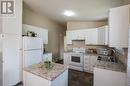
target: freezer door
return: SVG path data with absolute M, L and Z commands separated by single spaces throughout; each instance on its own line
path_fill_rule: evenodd
M 24 51 L 23 58 L 23 67 L 27 67 L 31 65 L 36 64 L 42 61 L 42 51 L 40 50 L 34 50 L 30 51 Z
M 38 49 L 42 49 L 43 42 L 42 42 L 41 38 L 35 37 L 23 37 L 23 50 L 31 50 Z

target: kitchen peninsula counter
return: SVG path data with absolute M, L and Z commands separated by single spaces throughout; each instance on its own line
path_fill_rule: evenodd
M 37 86 L 35 85 L 40 86 L 44 86 L 42 85 L 49 86 L 57 86 L 57 84 L 61 84 L 63 86 L 67 86 L 68 84 L 68 66 L 60 64 L 54 63 L 53 64 L 53 68 L 47 71 L 46 68 L 42 67 L 42 63 L 38 63 L 40 64 L 36 64 L 26 68 L 25 67 L 23 71 L 24 82 L 24 86 Z
M 126 73 L 126 68 L 123 64 L 119 63 L 110 62 L 102 61 L 98 61 L 95 66 L 95 68 L 99 68 L 113 71 L 122 72 Z

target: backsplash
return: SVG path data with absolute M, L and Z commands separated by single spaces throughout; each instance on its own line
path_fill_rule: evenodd
M 87 51 L 89 48 L 94 49 L 102 48 L 106 48 L 109 46 L 95 46 L 89 45 L 85 45 L 85 41 L 73 41 L 73 44 L 71 45 L 67 45 L 66 47 L 66 51 L 71 51 L 73 48 L 78 47 L 82 47 L 86 48 Z M 126 66 L 127 64 L 127 59 L 128 55 L 127 57 L 128 51 L 128 49 L 126 48 L 115 48 L 116 53 L 115 53 L 118 61 L 122 63 Z
M 85 41 L 73 41 L 73 44 L 71 45 L 67 45 L 65 50 L 67 51 L 71 51 L 73 48 L 78 47 L 82 47 L 86 48 L 87 51 L 89 48 L 93 49 L 102 48 L 106 48 L 108 46 L 95 46 L 89 45 L 85 45 Z
M 128 48 L 115 48 L 116 52 L 116 56 L 119 62 L 123 63 L 126 67 L 127 63 L 128 53 Z

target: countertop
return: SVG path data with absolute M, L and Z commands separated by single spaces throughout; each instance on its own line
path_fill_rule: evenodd
M 60 75 L 66 70 L 68 69 L 68 66 L 60 64 L 54 63 L 53 64 L 53 68 L 48 71 L 44 68 L 42 68 L 42 63 L 38 63 L 40 64 L 36 64 L 26 68 L 24 68 L 24 71 L 26 71 L 41 77 L 50 81 L 52 81 L 58 77 Z
M 82 53 L 85 55 L 99 55 L 96 53 L 84 52 L 86 53 Z M 73 53 L 77 53 L 76 52 L 70 51 L 64 51 L 64 53 L 71 53 L 69 54 Z
M 95 66 L 97 68 L 105 69 L 113 71 L 122 72 L 126 73 L 126 68 L 123 64 L 119 63 L 110 62 L 102 61 L 98 61 Z

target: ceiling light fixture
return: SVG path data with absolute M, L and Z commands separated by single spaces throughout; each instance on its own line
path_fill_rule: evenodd
M 74 16 L 76 14 L 72 11 L 64 11 L 63 15 L 64 14 L 66 16 Z

